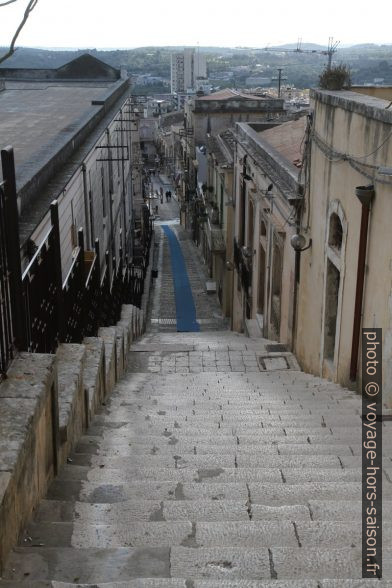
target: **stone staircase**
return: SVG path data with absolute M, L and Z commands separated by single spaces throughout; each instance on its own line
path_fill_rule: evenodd
M 392 587 L 392 502 L 391 423 L 384 423 L 384 580 L 361 580 L 361 402 L 359 396 L 332 383 L 300 372 L 293 357 L 283 365 L 278 354 L 267 354 L 264 340 L 254 340 L 231 333 L 157 334 L 146 335 L 132 354 L 154 357 L 161 362 L 139 362 L 138 371 L 128 370 L 100 411 L 53 483 L 8 561 L 0 588 L 82 588 L 343 588 Z

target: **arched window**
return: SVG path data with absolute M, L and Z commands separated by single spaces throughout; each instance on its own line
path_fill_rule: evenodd
M 330 215 L 329 229 L 329 233 L 328 242 L 329 246 L 340 252 L 342 246 L 343 232 L 343 228 L 339 216 L 334 212 Z
M 330 203 L 329 211 L 328 230 L 326 242 L 324 307 L 323 336 L 323 350 L 322 357 L 336 367 L 332 369 L 337 370 L 337 357 L 339 345 L 340 333 L 340 322 L 341 306 L 342 288 L 344 272 L 345 242 L 347 230 L 347 225 L 343 208 L 338 200 L 335 200 Z

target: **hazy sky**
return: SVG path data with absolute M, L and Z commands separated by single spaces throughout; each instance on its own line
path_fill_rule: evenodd
M 194 2 L 178 0 L 40 0 L 19 38 L 18 45 L 31 46 L 92 48 L 133 47 L 159 45 L 192 45 L 229 46 L 248 46 L 263 47 L 269 44 L 296 42 L 300 36 L 304 42 L 327 44 L 329 35 L 344 44 L 369 42 L 380 43 L 392 43 L 390 22 L 392 10 L 390 0 L 379 0 L 372 10 L 371 5 L 352 0 L 330 0 L 326 2 L 283 0 L 263 3 L 259 0 L 249 0 L 244 3 L 231 0 L 198 0 Z M 0 9 L 0 45 L 8 44 L 27 4 L 27 0 L 19 0 L 15 3 Z

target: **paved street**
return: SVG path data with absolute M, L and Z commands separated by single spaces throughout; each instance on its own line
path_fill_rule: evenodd
M 205 267 L 202 263 L 200 254 L 195 248 L 188 233 L 179 224 L 179 206 L 173 195 L 170 202 L 166 202 L 165 197 L 163 205 L 159 204 L 159 217 L 156 224 L 156 237 L 157 245 L 155 253 L 158 270 L 158 277 L 154 282 L 153 293 L 153 303 L 150 310 L 150 318 L 149 331 L 156 332 L 165 332 L 176 331 L 176 310 L 172 268 L 168 240 L 160 226 L 160 223 L 166 223 L 175 234 L 181 246 L 193 295 L 193 299 L 196 309 L 196 316 L 201 331 L 210 330 L 220 330 L 228 328 L 228 321 L 223 318 L 218 302 L 214 294 L 207 294 L 206 287 L 206 282 L 209 278 Z M 152 179 L 154 187 L 157 191 L 162 186 L 165 192 L 170 189 L 174 196 L 174 189 L 165 176 L 160 176 L 161 180 L 153 175 Z
M 384 581 L 361 581 L 361 402 L 358 396 L 327 381 L 300 372 L 293 354 L 275 351 L 272 342 L 230 332 L 213 295 L 205 294 L 205 272 L 189 238 L 178 225 L 171 224 L 183 249 L 201 332 L 178 333 L 169 250 L 162 229 L 157 225 L 156 261 L 159 274 L 154 286 L 148 333 L 132 348 L 130 367 L 61 472 L 12 555 L 0 586 L 69 588 L 75 586 L 126 588 L 343 588 L 392 587 L 392 447 L 391 422 L 384 422 Z M 179 214 L 174 200 L 161 206 L 161 220 L 171 220 Z

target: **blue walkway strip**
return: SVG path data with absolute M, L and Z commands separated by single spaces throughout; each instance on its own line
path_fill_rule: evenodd
M 165 234 L 168 239 L 170 251 L 172 271 L 175 295 L 177 327 L 177 332 L 200 332 L 200 326 L 197 322 L 196 317 L 196 310 L 185 262 L 180 245 L 173 231 L 166 225 L 162 225 Z

